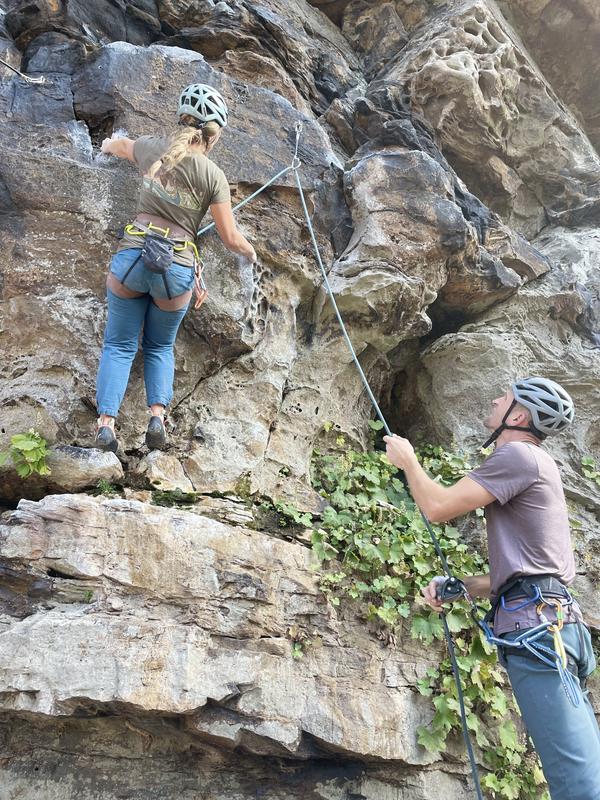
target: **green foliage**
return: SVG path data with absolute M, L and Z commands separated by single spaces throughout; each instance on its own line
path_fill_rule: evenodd
M 581 462 L 582 466 L 582 471 L 585 477 L 593 481 L 600 486 L 600 470 L 597 469 L 596 463 L 594 458 L 590 456 L 587 456 L 582 458 Z
M 11 444 L 9 450 L 0 453 L 0 467 L 10 458 L 18 475 L 22 478 L 26 478 L 32 474 L 49 475 L 51 471 L 47 465 L 46 460 L 48 453 L 46 440 L 31 428 L 27 433 L 17 434 L 11 437 Z
M 304 657 L 303 646 L 302 642 L 293 642 L 292 647 L 292 658 L 299 659 Z
M 287 635 L 292 643 L 291 654 L 293 659 L 299 659 L 304 658 L 306 648 L 322 643 L 319 636 L 309 636 L 306 631 L 302 629 L 296 624 L 294 624 L 287 629 Z
M 155 490 L 152 494 L 152 504 L 160 506 L 168 507 L 192 505 L 198 501 L 199 493 L 193 492 L 185 492 L 178 488 L 173 490 Z
M 412 637 L 428 645 L 445 637 L 440 616 L 421 601 L 421 589 L 442 570 L 422 518 L 398 474 L 383 453 L 346 450 L 342 455 L 315 453 L 313 461 L 313 485 L 330 503 L 312 534 L 313 550 L 319 562 L 331 569 L 321 573 L 321 588 L 334 606 L 351 601 L 359 616 L 389 627 L 408 629 Z M 545 796 L 540 786 L 541 772 L 520 738 L 512 720 L 515 710 L 494 650 L 477 627 L 473 625 L 466 602 L 458 600 L 445 613 L 453 637 L 464 691 L 469 727 L 491 771 L 483 780 L 490 797 L 502 800 L 542 800 Z M 461 731 L 458 699 L 449 658 L 445 657 L 436 668 L 430 668 L 418 683 L 418 691 L 432 699 L 434 713 L 431 724 L 418 730 L 418 741 L 432 753 L 444 752 L 449 734 Z M 478 574 L 488 571 L 483 556 L 462 542 L 458 530 L 451 525 L 435 525 L 435 531 L 449 562 L 457 574 Z M 468 457 L 427 445 L 417 454 L 422 464 L 435 480 L 449 486 L 473 468 Z
M 119 490 L 117 486 L 111 483 L 105 479 L 100 479 L 96 485 L 95 489 L 93 493 L 95 496 L 101 495 L 109 497 L 115 496 L 119 494 Z
M 306 527 L 312 526 L 313 522 L 311 513 L 298 511 L 294 506 L 284 502 L 275 502 L 272 507 L 278 513 L 278 522 L 281 527 L 286 527 L 291 524 Z

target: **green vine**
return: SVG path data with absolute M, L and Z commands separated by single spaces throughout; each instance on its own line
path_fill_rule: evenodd
M 395 469 L 382 453 L 347 450 L 341 456 L 315 452 L 313 460 L 313 485 L 330 504 L 312 533 L 312 546 L 317 560 L 330 569 L 321 573 L 321 588 L 334 606 L 350 601 L 359 615 L 411 636 L 427 645 L 444 638 L 440 617 L 422 602 L 421 590 L 441 569 L 422 518 Z M 459 667 L 464 687 L 468 726 L 483 753 L 484 763 L 490 770 L 481 780 L 490 797 L 506 800 L 544 800 L 543 776 L 536 757 L 518 732 L 514 721 L 516 710 L 502 670 L 498 666 L 496 653 L 471 621 L 466 603 L 456 602 L 447 613 L 447 621 L 454 636 Z M 418 682 L 419 693 L 432 698 L 434 713 L 430 724 L 418 730 L 418 742 L 434 754 L 444 752 L 449 734 L 460 732 L 459 706 L 449 658 L 445 657 Z M 449 524 L 434 526 L 442 547 L 456 574 L 470 575 L 488 571 L 483 555 L 463 542 L 457 528 Z M 435 480 L 449 486 L 474 467 L 469 457 L 427 445 L 417 454 L 422 464 Z
M 590 456 L 586 456 L 581 459 L 582 471 L 585 477 L 595 482 L 600 487 L 600 470 L 598 469 L 594 458 Z
M 33 474 L 49 475 L 51 471 L 47 465 L 46 460 L 48 453 L 46 440 L 31 428 L 28 432 L 14 435 L 11 437 L 9 450 L 0 452 L 0 466 L 4 465 L 10 458 L 17 473 L 23 479 Z

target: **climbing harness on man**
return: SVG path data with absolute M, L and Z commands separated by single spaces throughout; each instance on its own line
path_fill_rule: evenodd
M 536 659 L 557 670 L 568 699 L 576 708 L 580 702 L 578 688 L 574 678 L 577 674 L 577 668 L 567 655 L 561 635 L 566 609 L 573 605 L 573 596 L 554 576 L 541 575 L 515 578 L 500 588 L 498 595 L 490 610 L 482 617 L 479 609 L 467 591 L 463 582 L 456 578 L 446 578 L 438 590 L 438 600 L 443 601 L 452 601 L 463 597 L 470 603 L 472 618 L 484 633 L 488 642 L 506 654 L 510 651 L 524 657 Z M 509 613 L 514 613 L 533 605 L 540 620 L 539 625 L 522 633 L 512 640 L 499 638 L 494 635 L 491 625 L 498 607 Z M 544 608 L 554 608 L 557 622 L 550 622 L 544 612 Z M 552 635 L 554 650 L 540 641 L 548 634 Z M 518 604 L 508 606 L 509 602 Z
M 437 592 L 439 601 L 451 601 L 463 597 L 470 603 L 472 618 L 485 635 L 488 642 L 498 648 L 539 660 L 548 666 L 557 670 L 567 696 L 575 707 L 580 703 L 580 690 L 575 678 L 577 671 L 567 655 L 561 635 L 565 612 L 573 603 L 573 598 L 565 587 L 553 576 L 543 575 L 516 579 L 501 588 L 493 608 L 484 616 L 462 581 L 453 574 L 431 524 L 421 509 L 419 511 L 445 573 Z M 373 407 L 388 436 L 392 433 L 372 391 L 358 358 L 337 305 L 320 252 L 299 174 L 301 163 L 298 153 L 303 124 L 297 121 L 295 129 L 295 149 L 291 164 L 280 171 L 262 186 L 234 207 L 234 212 L 240 209 L 288 173 L 293 172 L 315 256 L 331 303 L 354 362 Z M 500 434 L 503 429 L 512 427 L 507 424 L 508 414 L 516 402 L 522 402 L 531 410 L 536 434 L 542 436 L 562 430 L 573 418 L 572 402 L 568 396 L 558 398 L 559 413 L 550 418 L 540 419 L 535 398 L 548 389 L 549 382 L 542 379 L 532 379 L 513 386 L 515 400 L 499 427 L 484 446 L 489 446 Z M 513 640 L 495 637 L 491 625 L 499 603 L 508 612 L 534 605 L 540 621 L 539 625 L 522 633 Z M 462 730 L 477 798 L 483 800 L 477 765 L 467 725 L 466 709 L 454 645 L 445 614 L 442 610 L 441 618 L 457 691 Z M 556 622 L 550 622 L 544 609 L 555 610 Z M 552 637 L 554 649 L 541 642 L 549 633 Z M 198 230 L 198 237 L 214 227 L 213 223 Z M 517 606 L 507 605 L 511 601 L 520 601 Z

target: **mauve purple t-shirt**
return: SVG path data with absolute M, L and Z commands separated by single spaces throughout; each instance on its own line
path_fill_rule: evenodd
M 487 529 L 492 600 L 496 596 L 499 588 L 513 577 L 541 574 L 553 575 L 567 586 L 575 578 L 575 568 L 566 503 L 560 475 L 556 464 L 550 455 L 538 446 L 524 442 L 509 442 L 496 449 L 481 466 L 469 473 L 468 477 L 489 491 L 497 500 L 485 507 Z M 523 609 L 511 613 L 499 607 L 494 622 L 495 635 L 539 625 L 540 621 L 533 604 Z M 573 622 L 580 618 L 578 608 L 565 613 L 565 622 Z M 547 606 L 543 611 L 551 622 L 556 618 Z M 519 605 L 521 601 L 513 602 L 509 606 Z

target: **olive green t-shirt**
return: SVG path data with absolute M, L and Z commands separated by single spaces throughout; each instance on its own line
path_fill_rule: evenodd
M 191 241 L 195 241 L 197 231 L 210 205 L 230 201 L 230 189 L 223 171 L 201 152 L 186 156 L 166 175 L 150 177 L 146 174 L 151 166 L 163 156 L 168 147 L 169 141 L 167 137 L 141 136 L 134 142 L 134 157 L 142 177 L 137 209 L 137 213 L 148 213 L 172 222 L 187 232 Z M 125 233 L 119 245 L 119 250 L 132 247 L 142 247 L 143 238 Z M 193 266 L 193 248 L 188 248 L 175 253 L 174 260 L 178 263 Z

